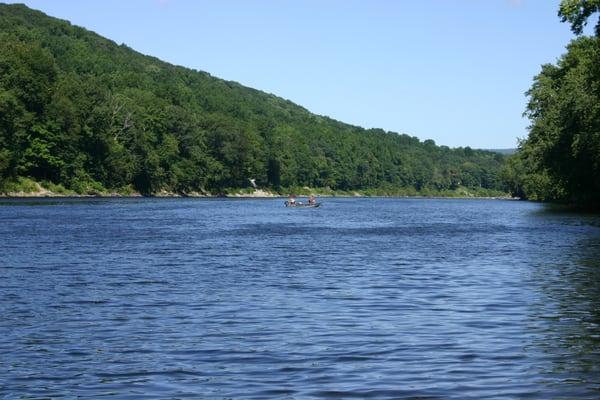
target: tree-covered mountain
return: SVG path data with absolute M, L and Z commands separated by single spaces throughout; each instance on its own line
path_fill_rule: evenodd
M 248 187 L 250 177 L 260 186 L 274 189 L 307 186 L 346 190 L 377 188 L 408 188 L 412 190 L 451 190 L 457 187 L 499 189 L 498 171 L 504 160 L 503 155 L 467 148 L 452 149 L 406 135 L 375 129 L 368 130 L 316 115 L 282 98 L 214 77 L 207 73 L 169 64 L 117 44 L 92 32 L 20 5 L 0 5 L 0 186 L 22 177 L 58 184 L 82 193 L 127 188 L 148 194 L 163 190 L 184 193 L 194 191 L 220 192 L 226 188 Z

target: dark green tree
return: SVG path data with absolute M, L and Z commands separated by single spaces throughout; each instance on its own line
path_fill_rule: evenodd
M 562 22 L 569 22 L 572 30 L 575 34 L 580 35 L 590 16 L 596 13 L 600 12 L 600 0 L 561 0 L 558 14 Z M 600 36 L 600 17 L 595 27 L 595 32 L 597 36 Z

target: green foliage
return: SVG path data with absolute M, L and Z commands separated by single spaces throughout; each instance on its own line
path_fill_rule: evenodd
M 0 181 L 0 193 L 20 193 L 18 192 L 27 193 L 34 193 L 39 191 L 40 187 L 36 182 L 28 178 L 22 177 L 16 177 L 18 178 L 5 179 Z
M 72 190 L 66 189 L 63 185 L 59 184 L 55 184 L 51 182 L 47 181 L 45 181 L 41 183 L 42 187 L 50 191 L 50 192 L 64 196 L 76 195 L 77 194 L 83 194 Z
M 501 169 L 500 176 L 506 190 L 517 196 L 534 200 L 567 202 L 596 208 L 600 207 L 600 20 L 594 37 L 581 37 L 571 42 L 565 53 L 555 65 L 549 64 L 542 66 L 542 71 L 534 78 L 534 82 L 528 93 L 529 99 L 526 114 L 532 122 L 528 138 L 521 143 L 519 150 Z M 576 34 L 580 34 L 589 17 L 600 10 L 600 0 L 563 0 L 560 5 L 559 14 L 563 22 L 568 21 Z
M 502 173 L 513 194 L 520 191 L 526 198 L 542 200 L 551 200 L 600 205 L 600 37 L 581 37 L 571 43 L 566 54 L 562 56 L 556 65 L 544 65 L 540 74 L 536 76 L 532 88 L 528 91 L 529 101 L 526 113 L 532 121 L 529 136 L 522 144 L 518 154 L 507 163 Z
M 463 186 L 472 193 L 501 189 L 498 173 L 504 159 L 500 154 L 466 148 L 452 149 L 406 135 L 375 129 L 367 130 L 313 114 L 303 108 L 281 98 L 213 77 L 207 73 L 174 66 L 119 45 L 86 30 L 19 5 L 0 5 L 0 182 L 26 176 L 84 194 L 133 191 L 148 194 L 164 191 L 184 193 L 216 193 L 247 188 L 253 178 L 259 186 L 273 189 L 313 187 L 328 191 L 350 193 L 359 190 L 370 190 L 374 193 L 453 193 Z
M 587 23 L 588 18 L 595 13 L 600 12 L 600 0 L 561 0 L 558 14 L 562 22 L 569 22 L 572 30 L 575 34 L 580 35 L 582 32 L 584 27 Z M 597 36 L 600 36 L 600 17 L 594 30 Z

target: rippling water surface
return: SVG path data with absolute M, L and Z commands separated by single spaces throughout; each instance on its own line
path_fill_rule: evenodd
M 426 399 L 541 398 L 600 399 L 600 217 L 560 212 L 534 203 L 481 200 L 365 199 L 326 199 L 319 209 L 284 209 L 283 200 L 113 199 L 97 200 L 0 201 L 0 397 L 10 398 L 114 396 L 132 398 L 413 398 Z

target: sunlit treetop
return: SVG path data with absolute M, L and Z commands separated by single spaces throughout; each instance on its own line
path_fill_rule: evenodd
M 577 35 L 581 34 L 588 21 L 589 17 L 596 13 L 600 12 L 600 0 L 562 0 L 560 4 L 558 15 L 561 17 L 561 21 L 570 23 L 572 31 Z M 595 28 L 595 32 L 597 36 L 600 36 L 600 18 L 599 18 Z

